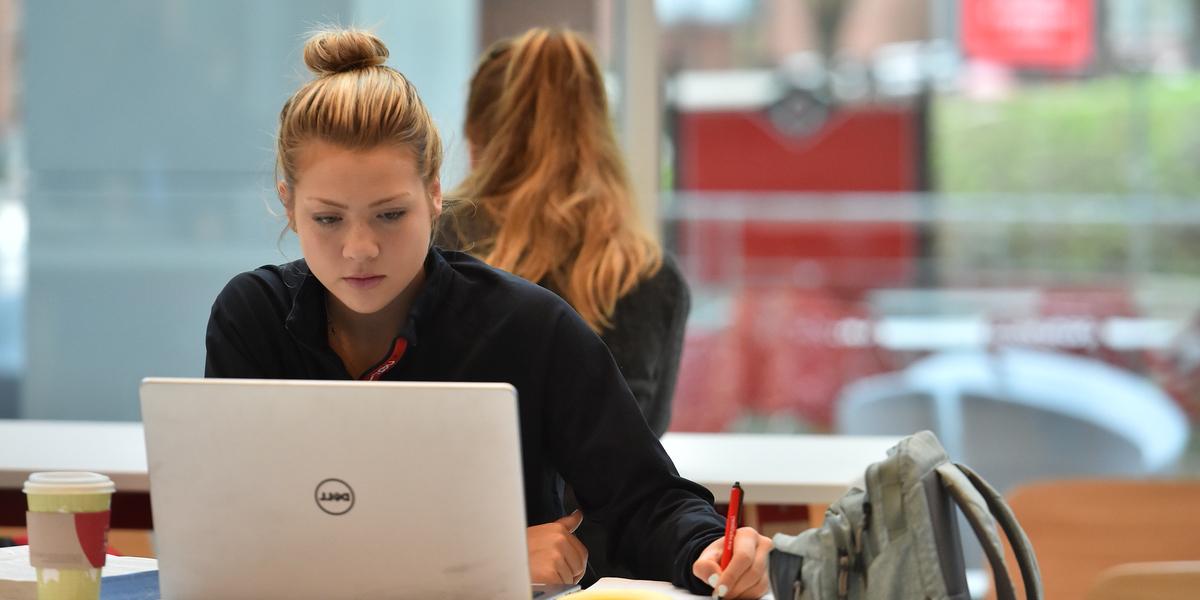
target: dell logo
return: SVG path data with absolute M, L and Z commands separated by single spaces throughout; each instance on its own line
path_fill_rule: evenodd
M 345 482 L 339 479 L 332 478 L 321 481 L 317 486 L 315 492 L 315 499 L 318 506 L 322 511 L 332 515 L 339 515 L 344 514 L 353 508 L 355 500 L 352 488 Z

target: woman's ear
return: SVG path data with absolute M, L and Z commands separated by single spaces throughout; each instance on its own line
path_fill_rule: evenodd
M 296 222 L 294 212 L 294 202 L 284 179 L 277 181 L 277 190 L 278 196 L 285 209 L 288 222 L 288 228 L 296 233 Z
M 434 179 L 432 183 L 428 187 L 428 191 L 431 202 L 431 210 L 432 216 L 436 219 L 443 211 L 443 198 L 440 183 L 440 179 Z

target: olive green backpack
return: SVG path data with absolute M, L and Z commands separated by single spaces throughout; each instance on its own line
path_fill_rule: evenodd
M 902 440 L 888 452 L 888 458 L 867 467 L 864 489 L 853 488 L 827 509 L 823 525 L 792 536 L 777 533 L 769 563 L 771 587 L 776 600 L 798 599 L 809 600 L 970 600 L 955 509 L 961 509 L 982 547 L 992 569 L 997 600 L 1015 600 L 1014 586 L 1005 565 L 1003 550 L 993 522 L 998 521 L 1014 549 L 1028 600 L 1042 600 L 1042 588 L 1036 559 L 1029 542 L 1001 495 L 968 467 L 951 462 L 932 432 L 923 431 Z

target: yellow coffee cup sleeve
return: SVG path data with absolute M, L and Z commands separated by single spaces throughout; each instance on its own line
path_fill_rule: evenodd
M 570 600 L 670 600 L 669 596 L 658 592 L 642 590 L 586 590 L 566 596 Z

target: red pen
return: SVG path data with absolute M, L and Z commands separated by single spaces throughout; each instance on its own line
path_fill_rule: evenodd
M 722 571 L 726 569 L 732 557 L 733 551 L 734 538 L 739 524 L 740 515 L 742 508 L 742 501 L 743 491 L 739 483 L 735 482 L 732 486 L 727 514 L 723 550 L 719 563 Z

